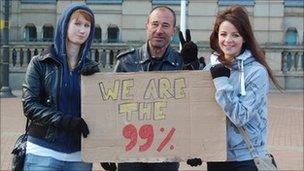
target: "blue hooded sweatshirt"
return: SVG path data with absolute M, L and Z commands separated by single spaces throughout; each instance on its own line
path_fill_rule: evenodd
M 265 157 L 268 153 L 266 147 L 268 135 L 268 111 L 267 107 L 268 99 L 267 95 L 269 91 L 269 78 L 267 69 L 254 58 L 250 50 L 246 49 L 243 53 L 236 57 L 236 59 L 232 64 L 230 77 L 220 77 L 213 79 L 214 85 L 216 89 L 215 98 L 217 102 L 227 117 L 227 161 L 241 161 L 252 160 L 253 157 L 249 151 L 244 140 L 237 127 L 244 127 L 251 143 L 254 147 L 254 157 Z M 216 55 L 212 54 L 210 58 L 211 64 L 207 65 L 203 70 L 210 70 L 211 67 L 219 62 Z
M 60 91 L 58 102 L 59 103 L 58 108 L 63 114 L 67 115 L 71 115 L 75 117 L 81 117 L 81 101 L 80 76 L 80 72 L 86 60 L 85 59 L 89 52 L 93 38 L 94 33 L 95 23 L 94 18 L 92 18 L 91 31 L 89 36 L 86 42 L 82 44 L 79 53 L 79 62 L 74 70 L 70 71 L 68 66 L 66 49 L 67 33 L 68 26 L 70 19 L 70 17 L 75 10 L 81 9 L 87 11 L 94 16 L 92 11 L 83 3 L 73 3 L 66 8 L 62 13 L 57 23 L 54 38 L 53 52 L 57 62 L 59 62 L 62 68 L 62 73 L 61 77 L 62 79 L 61 84 L 59 89 Z M 60 152 L 69 153 L 80 151 L 80 135 L 78 135 L 74 132 L 68 132 L 61 129 L 57 133 L 55 142 L 50 142 L 44 139 L 32 138 L 31 137 L 30 141 L 38 145 L 55 150 Z

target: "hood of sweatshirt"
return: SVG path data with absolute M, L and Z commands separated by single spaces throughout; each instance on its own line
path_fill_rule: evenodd
M 54 50 L 55 56 L 57 60 L 64 64 L 66 61 L 66 46 L 67 34 L 68 26 L 72 13 L 77 10 L 80 9 L 84 10 L 88 12 L 94 16 L 93 13 L 86 5 L 85 3 L 73 3 L 65 8 L 59 18 L 57 22 L 57 23 L 54 36 Z M 84 58 L 88 55 L 93 39 L 95 27 L 95 22 L 94 17 L 92 19 L 90 35 L 89 35 L 87 40 L 81 46 L 81 52 L 82 52 L 79 57 L 80 57 L 80 66 L 83 66 Z
M 245 50 L 242 54 L 237 57 L 233 65 L 232 64 L 232 69 L 238 70 L 239 75 L 240 89 L 240 93 L 243 97 L 244 96 L 246 95 L 245 86 L 244 65 L 248 65 L 246 64 L 253 62 L 255 60 L 252 56 L 251 52 L 249 50 Z
M 236 59 L 233 63 L 231 69 L 234 70 L 238 71 L 239 75 L 240 89 L 240 93 L 243 97 L 244 96 L 246 95 L 245 86 L 244 70 L 244 66 L 255 61 L 255 59 L 252 55 L 250 51 L 251 50 L 246 49 L 244 52 L 235 58 Z M 214 53 L 210 56 L 210 60 L 211 66 L 215 65 L 220 63 L 218 59 L 218 55 L 215 53 Z
M 236 59 L 232 66 L 232 69 L 237 70 L 242 70 L 243 66 L 244 66 L 254 61 L 255 61 L 255 59 L 252 55 L 250 50 L 246 49 L 243 53 L 236 57 Z

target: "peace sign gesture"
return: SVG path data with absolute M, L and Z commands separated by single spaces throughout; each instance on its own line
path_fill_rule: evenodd
M 186 31 L 186 40 L 185 40 L 183 35 L 181 31 L 179 31 L 179 35 L 180 41 L 182 46 L 181 55 L 183 58 L 185 64 L 188 64 L 194 61 L 196 61 L 199 59 L 197 58 L 198 50 L 197 45 L 191 41 L 191 38 L 190 31 L 188 28 Z

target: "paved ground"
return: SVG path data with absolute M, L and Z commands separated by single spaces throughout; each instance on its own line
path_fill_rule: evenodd
M 269 122 L 270 126 L 268 146 L 270 152 L 274 155 L 280 170 L 304 170 L 303 163 L 304 163 L 303 158 L 303 91 L 299 92 L 287 92 L 283 94 L 275 92 L 272 92 L 269 96 Z M 25 118 L 22 113 L 20 96 L 20 92 L 13 92 L 19 97 L 13 98 L 0 98 L 1 106 L 1 165 L 0 170 L 9 170 L 10 166 L 11 155 L 10 154 L 13 144 L 18 136 L 23 132 L 25 124 Z M 189 167 L 183 162 L 179 170 L 206 170 L 206 165 L 196 168 Z M 99 164 L 94 164 L 94 170 L 100 170 Z

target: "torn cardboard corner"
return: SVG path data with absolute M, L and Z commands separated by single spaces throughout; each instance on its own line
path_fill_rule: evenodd
M 148 72 L 126 73 L 100 73 L 81 78 L 82 96 L 82 116 L 89 126 L 90 132 L 87 138 L 82 138 L 82 156 L 85 162 L 144 162 L 185 161 L 190 158 L 194 157 L 198 157 L 205 161 L 222 161 L 226 160 L 226 118 L 214 98 L 215 89 L 209 72 L 197 71 L 176 71 L 174 72 Z

